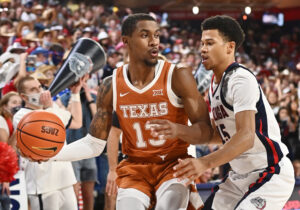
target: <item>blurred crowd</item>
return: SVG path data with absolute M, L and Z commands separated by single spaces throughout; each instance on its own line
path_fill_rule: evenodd
M 31 75 L 41 83 L 44 89 L 48 88 L 62 63 L 66 59 L 71 48 L 78 39 L 84 37 L 93 39 L 102 45 L 107 54 L 107 63 L 103 69 L 89 76 L 84 82 L 82 92 L 85 98 L 86 108 L 94 104 L 98 86 L 105 77 L 110 76 L 116 67 L 128 62 L 128 56 L 121 39 L 121 24 L 123 19 L 134 11 L 128 8 L 122 9 L 99 4 L 88 6 L 84 3 L 76 4 L 71 3 L 65 4 L 55 0 L 44 1 L 34 0 L 0 0 L 0 88 L 1 92 L 0 111 L 0 125 L 6 123 L 7 126 L 0 126 L 0 140 L 8 142 L 13 132 L 11 121 L 13 115 L 22 105 L 22 101 L 17 92 L 16 84 L 27 75 Z M 296 24 L 287 28 L 271 25 L 266 26 L 259 22 L 252 20 L 250 16 L 247 21 L 239 20 L 245 31 L 246 37 L 245 42 L 236 55 L 236 60 L 253 71 L 261 85 L 274 111 L 281 129 L 282 140 L 288 147 L 290 151 L 289 157 L 294 163 L 296 178 L 300 178 L 299 105 L 300 91 L 300 26 Z M 160 48 L 161 56 L 174 63 L 191 67 L 195 78 L 201 70 L 200 43 L 201 34 L 200 25 L 192 30 L 190 25 L 182 26 L 169 20 L 166 15 L 150 13 L 161 23 L 161 41 Z M 207 171 L 198 181 L 203 183 L 220 179 L 228 170 L 228 165 L 224 167 Z M 96 188 L 101 195 L 105 186 L 105 175 L 101 174 L 99 170 L 104 170 L 106 174 L 108 169 L 102 169 L 105 158 L 97 161 L 98 177 L 101 186 Z M 197 156 L 202 156 L 218 149 L 218 145 L 209 146 L 199 145 L 196 149 Z M 52 100 L 61 100 L 60 105 L 64 104 L 63 98 L 71 91 L 65 90 Z M 207 85 L 199 87 L 203 97 L 207 97 Z M 91 107 L 91 114 L 95 113 L 95 107 Z M 89 123 L 86 123 L 85 132 L 87 132 Z M 202 78 L 196 78 L 199 83 Z M 106 199 L 102 196 L 102 200 Z

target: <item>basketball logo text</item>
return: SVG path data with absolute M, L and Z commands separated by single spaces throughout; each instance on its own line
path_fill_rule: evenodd
M 163 89 L 158 89 L 160 90 L 153 90 L 153 96 L 159 96 L 159 95 L 163 96 Z
M 44 133 L 52 135 L 58 136 L 59 129 L 58 131 L 58 129 L 47 126 L 42 126 L 41 128 L 41 132 Z
M 161 103 L 142 104 L 121 105 L 120 104 L 120 109 L 123 113 L 124 118 L 141 118 L 158 117 L 163 116 L 168 114 L 168 106 L 166 102 L 159 102 Z
M 213 106 L 212 111 L 214 119 L 214 120 L 218 121 L 217 120 L 223 119 L 230 116 L 228 114 L 222 105 L 218 105 L 220 106 L 214 107 Z

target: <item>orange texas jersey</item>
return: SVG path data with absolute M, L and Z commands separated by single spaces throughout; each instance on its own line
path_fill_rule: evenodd
M 172 75 L 175 65 L 165 61 L 159 60 L 155 68 L 155 79 L 142 89 L 138 89 L 131 84 L 128 78 L 128 65 L 125 65 L 115 70 L 113 76 L 113 105 L 118 117 L 121 128 L 123 132 L 122 147 L 122 152 L 130 157 L 139 157 L 148 158 L 172 154 L 185 154 L 189 144 L 179 139 L 155 139 L 151 134 L 150 125 L 146 122 L 152 119 L 166 119 L 178 123 L 187 125 L 188 117 L 185 112 L 182 104 L 180 98 L 175 95 L 171 88 Z

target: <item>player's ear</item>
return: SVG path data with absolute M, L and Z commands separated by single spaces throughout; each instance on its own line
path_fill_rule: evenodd
M 227 53 L 230 54 L 233 52 L 234 54 L 235 48 L 236 43 L 233 41 L 231 41 L 227 43 Z
M 28 96 L 26 94 L 22 93 L 20 93 L 20 96 L 23 101 L 28 100 Z
M 122 36 L 122 41 L 126 47 L 128 44 L 128 37 L 126 36 Z

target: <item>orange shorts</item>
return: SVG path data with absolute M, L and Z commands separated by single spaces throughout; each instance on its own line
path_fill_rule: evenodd
M 173 167 L 178 163 L 178 159 L 168 160 L 162 163 L 153 163 L 139 162 L 126 159 L 124 160 L 118 165 L 117 170 L 118 177 L 116 181 L 119 188 L 123 188 L 124 189 L 129 188 L 133 188 L 138 190 L 148 195 L 151 200 L 155 200 L 155 193 L 162 183 L 169 180 L 174 178 L 173 175 L 174 172 Z M 183 159 L 190 157 L 190 156 L 186 154 L 185 157 L 179 157 Z

